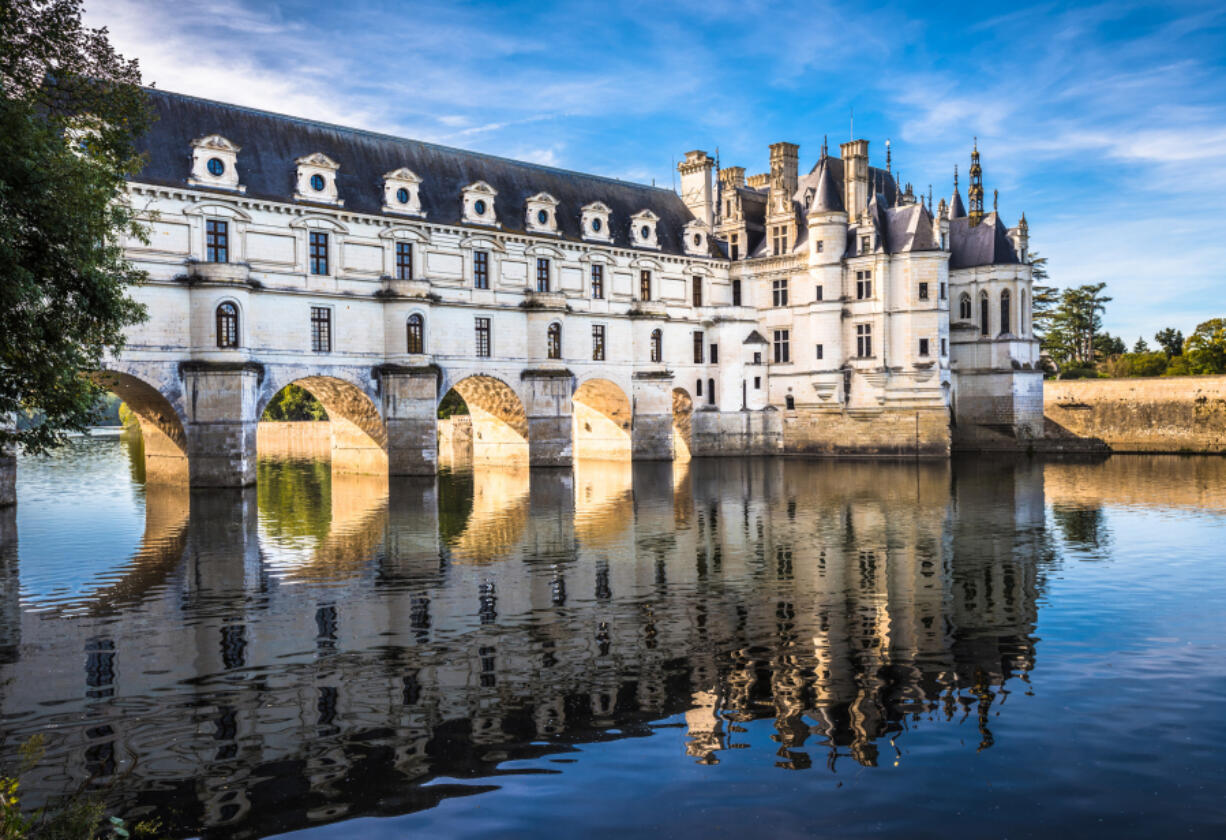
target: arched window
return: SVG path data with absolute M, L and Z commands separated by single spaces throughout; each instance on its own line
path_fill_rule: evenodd
M 409 317 L 407 324 L 407 353 L 412 354 L 422 354 L 425 352 L 424 347 L 424 319 L 422 315 L 415 313 Z
M 981 292 L 979 297 L 980 309 L 980 334 L 987 337 L 990 333 L 989 320 L 990 313 L 988 296 L 986 292 Z
M 547 330 L 547 357 L 554 360 L 561 359 L 561 325 L 555 322 L 550 324 Z
M 1028 313 L 1026 302 L 1026 292 L 1024 289 L 1019 292 L 1019 336 L 1025 336 L 1026 332 L 1026 321 Z
M 230 302 L 223 302 L 216 308 L 216 325 L 217 347 L 230 349 L 239 347 L 239 321 L 237 305 Z
M 969 294 L 964 293 L 960 296 L 959 307 L 959 319 L 968 321 L 972 319 L 972 302 Z
M 1011 333 L 1011 296 L 1008 289 L 1001 291 L 1000 300 L 1000 322 L 1001 334 Z
M 651 333 L 650 346 L 650 355 L 652 363 L 658 363 L 662 361 L 662 330 L 656 329 Z

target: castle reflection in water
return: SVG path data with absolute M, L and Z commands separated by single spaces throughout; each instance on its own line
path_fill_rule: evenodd
M 148 489 L 145 541 L 129 565 L 77 600 L 42 608 L 19 601 L 16 549 L 7 547 L 0 618 L 0 707 L 5 765 L 26 737 L 44 734 L 47 757 L 23 783 L 31 802 L 90 783 L 105 786 L 111 813 L 135 815 L 154 811 L 182 830 L 251 836 L 363 814 L 403 813 L 497 783 L 500 762 L 563 751 L 575 743 L 651 733 L 651 723 L 674 715 L 685 724 L 677 749 L 712 765 L 736 748 L 771 749 L 779 769 L 866 767 L 900 760 L 891 738 L 905 729 L 978 723 L 965 748 L 991 748 L 990 713 L 1005 693 L 1022 689 L 1036 662 L 1036 606 L 1048 560 L 1043 465 L 1027 463 L 849 463 L 727 459 L 678 464 L 580 463 L 572 470 L 477 470 L 422 480 L 331 476 L 326 463 L 263 463 L 258 491 L 186 493 Z M 772 744 L 748 747 L 745 723 L 773 720 Z M 468 785 L 422 783 L 439 778 L 477 780 Z

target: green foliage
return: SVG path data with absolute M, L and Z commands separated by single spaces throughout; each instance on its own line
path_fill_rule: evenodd
M 1160 351 L 1138 352 L 1122 354 L 1102 364 L 1102 371 L 1112 377 L 1146 377 L 1161 376 L 1166 372 L 1168 365 L 1168 360 L 1164 352 Z
M 118 417 L 120 424 L 127 430 L 139 430 L 139 421 L 136 415 L 126 403 L 121 402 L 118 407 Z
M 302 387 L 291 383 L 275 395 L 261 416 L 261 420 L 270 421 L 328 421 L 328 416 L 325 410 L 315 397 Z
M 1060 292 L 1059 303 L 1046 317 L 1041 342 L 1042 348 L 1062 371 L 1072 367 L 1082 368 L 1092 366 L 1099 357 L 1124 352 L 1125 347 L 1119 339 L 1100 334 L 1105 306 L 1112 299 L 1101 294 L 1107 284 L 1099 283 L 1064 289 Z M 1036 299 L 1040 293 L 1036 288 Z
M 1218 374 L 1226 372 L 1226 318 L 1218 317 L 1201 323 L 1184 344 L 1183 353 L 1187 360 L 1189 370 L 1193 374 Z
M 1184 376 L 1191 375 L 1191 370 L 1188 363 L 1188 359 L 1184 355 L 1179 355 L 1171 358 L 1163 375 L 1168 376 Z
M 438 419 L 446 419 L 455 415 L 467 415 L 469 412 L 467 405 L 455 390 L 451 389 L 444 396 L 439 406 L 437 414 Z
M 101 367 L 102 359 L 123 347 L 123 328 L 142 320 L 145 311 L 126 294 L 144 276 L 123 256 L 124 237 L 146 237 L 135 210 L 125 199 L 125 178 L 138 172 L 143 164 L 134 144 L 151 119 L 136 62 L 123 59 L 112 50 L 104 30 L 86 30 L 81 23 L 82 0 L 4 0 L 0 10 L 0 224 L 0 415 L 41 413 L 43 421 L 18 430 L 0 430 L 0 445 L 12 444 L 35 454 L 63 443 L 69 431 L 84 431 L 97 421 L 96 402 L 103 389 L 79 373 Z
M 1143 337 L 1138 337 L 1137 341 L 1134 345 L 1133 349 L 1133 353 L 1148 353 L 1150 349 L 1148 344 Z
M 1093 345 L 1096 358 L 1107 358 L 1120 355 L 1126 352 L 1126 347 L 1122 339 L 1106 332 L 1093 337 Z
M 257 465 L 257 505 L 261 515 L 262 526 L 271 536 L 279 538 L 308 538 L 321 542 L 328 535 L 331 525 L 331 463 L 325 460 L 304 460 L 278 461 L 258 460 Z
M 1075 364 L 1070 364 L 1060 369 L 1058 376 L 1059 379 L 1070 379 L 1097 378 L 1101 375 L 1095 367 L 1079 366 Z
M 1171 328 L 1165 328 L 1154 335 L 1155 340 L 1164 351 L 1168 359 L 1182 354 L 1184 341 L 1184 337 L 1182 331 Z

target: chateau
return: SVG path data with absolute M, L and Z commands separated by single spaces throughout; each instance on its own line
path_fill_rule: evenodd
M 432 473 L 438 465 L 437 403 L 453 387 L 471 409 L 474 457 L 560 466 L 583 454 L 654 459 L 736 453 L 789 453 L 947 456 L 952 447 L 1021 446 L 1042 433 L 1042 380 L 1032 326 L 1026 219 L 1009 228 L 995 208 L 986 212 L 978 149 L 972 152 L 966 205 L 957 186 L 936 208 L 890 172 L 888 143 L 884 168 L 870 165 L 869 140 L 844 142 L 837 158 L 824 148 L 802 175 L 798 145 L 772 144 L 768 172 L 752 175 L 693 150 L 679 165 L 680 193 L 152 90 L 157 119 L 144 141 L 149 163 L 130 183 L 130 199 L 148 221 L 151 241 L 129 241 L 129 255 L 151 278 L 135 292 L 150 315 L 103 377 L 141 417 L 152 477 L 190 475 L 192 484 L 230 486 L 253 482 L 258 417 L 279 389 L 295 381 L 316 395 L 330 412 L 334 466 L 355 471 Z

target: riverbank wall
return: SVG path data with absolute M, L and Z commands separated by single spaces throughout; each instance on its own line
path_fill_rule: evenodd
M 332 444 L 330 422 L 314 421 L 295 422 L 291 421 L 260 421 L 257 427 L 257 451 L 261 457 L 327 458 L 331 456 Z
M 1226 376 L 1199 376 L 1195 377 L 1124 378 L 1114 379 L 1050 380 L 1044 383 L 1044 408 L 1049 440 L 1099 440 L 1116 453 L 1183 453 L 1226 454 Z

